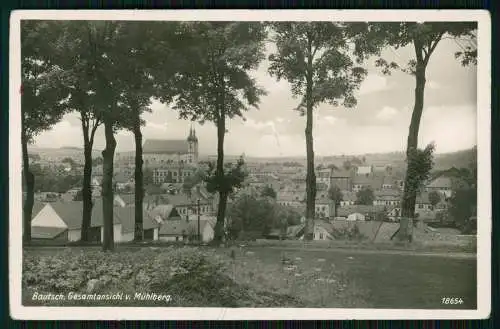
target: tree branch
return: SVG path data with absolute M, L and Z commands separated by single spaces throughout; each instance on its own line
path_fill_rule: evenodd
M 437 45 L 440 41 L 442 37 L 444 34 L 444 32 L 440 32 L 437 37 L 433 40 L 433 44 L 431 40 L 431 42 L 429 46 L 429 50 L 428 50 L 427 54 L 424 59 L 425 63 L 427 64 L 429 60 L 431 55 L 435 49 Z

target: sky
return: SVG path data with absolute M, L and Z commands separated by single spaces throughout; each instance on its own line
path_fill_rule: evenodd
M 358 105 L 350 109 L 324 104 L 315 109 L 313 130 L 315 155 L 319 156 L 348 155 L 404 151 L 414 102 L 415 77 L 398 71 L 389 76 L 382 75 L 371 60 L 365 64 L 368 74 L 356 94 Z M 476 144 L 477 82 L 477 67 L 463 67 L 453 56 L 460 48 L 453 40 L 445 39 L 440 42 L 432 55 L 427 68 L 424 108 L 419 135 L 419 146 L 423 147 L 430 142 L 436 143 L 436 152 L 443 153 L 466 149 Z M 258 109 L 252 109 L 244 114 L 245 120 L 234 118 L 226 123 L 228 130 L 225 140 L 225 154 L 264 157 L 287 156 L 305 156 L 306 151 L 304 131 L 306 119 L 291 109 L 297 106 L 300 100 L 293 97 L 288 82 L 278 81 L 267 73 L 269 63 L 266 59 L 252 74 L 259 85 L 269 93 L 261 99 Z M 143 139 L 187 139 L 191 122 L 178 119 L 178 113 L 166 105 L 154 101 L 150 113 L 143 114 L 146 124 L 143 128 Z M 36 147 L 57 147 L 70 146 L 83 147 L 83 138 L 78 114 L 70 113 L 52 129 L 41 134 L 35 140 Z M 216 154 L 216 128 L 212 123 L 198 124 L 194 124 L 199 141 L 199 153 L 206 155 Z M 389 61 L 394 61 L 401 65 L 414 57 L 412 46 L 397 50 L 387 49 L 381 55 Z M 131 132 L 121 131 L 116 134 L 117 152 L 134 150 L 134 139 Z M 104 132 L 102 127 L 97 131 L 94 148 L 101 149 L 105 147 Z M 267 45 L 267 53 L 273 52 L 273 45 Z

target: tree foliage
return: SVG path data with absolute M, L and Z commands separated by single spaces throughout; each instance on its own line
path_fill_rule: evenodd
M 293 96 L 301 99 L 296 109 L 302 115 L 306 115 L 306 127 L 305 132 L 307 156 L 307 166 L 306 183 L 307 187 L 306 206 L 306 215 L 307 221 L 305 239 L 312 239 L 313 220 L 315 216 L 316 180 L 314 170 L 313 123 L 313 110 L 322 103 L 329 103 L 335 107 L 342 106 L 349 109 L 356 105 L 355 93 L 366 75 L 366 70 L 360 66 L 364 59 L 370 55 L 379 53 L 380 41 L 371 35 L 370 26 L 365 23 L 302 22 L 278 22 L 270 24 L 272 28 L 272 38 L 276 45 L 277 51 L 269 56 L 269 73 L 279 80 L 284 79 L 290 83 Z
M 56 46 L 57 37 L 60 33 L 57 23 L 53 22 L 31 20 L 33 21 L 23 21 L 21 25 L 21 84 L 20 88 L 21 94 L 21 138 L 23 162 L 23 176 L 25 184 L 26 198 L 23 208 L 23 217 L 24 225 L 23 240 L 25 244 L 29 244 L 31 240 L 31 220 L 34 201 L 34 191 L 35 179 L 29 168 L 28 144 L 33 142 L 35 137 L 41 132 L 50 128 L 61 119 L 67 110 L 67 97 L 68 74 L 60 67 L 51 62 L 52 48 Z
M 369 187 L 365 187 L 356 193 L 357 200 L 357 204 L 364 205 L 373 205 L 374 198 L 375 198 L 373 190 Z
M 261 192 L 261 196 L 264 197 L 268 197 L 274 199 L 278 198 L 277 197 L 277 194 L 275 190 L 270 186 L 265 186 Z
M 476 22 L 393 22 L 389 23 L 373 23 L 372 28 L 378 38 L 386 45 L 397 49 L 409 46 L 413 46 L 415 57 L 402 65 L 394 62 L 388 62 L 380 57 L 376 62 L 384 74 L 390 74 L 392 70 L 398 69 L 415 76 L 415 101 L 409 128 L 406 153 L 408 162 L 402 207 L 402 218 L 399 233 L 400 240 L 412 238 L 408 223 L 409 219 L 414 217 L 416 193 L 415 186 L 419 182 L 419 177 L 413 177 L 413 173 L 418 174 L 417 165 L 411 163 L 413 156 L 417 153 L 419 128 L 424 106 L 424 94 L 426 79 L 426 69 L 433 53 L 440 42 L 445 38 L 453 39 L 459 45 L 458 40 L 465 38 L 471 45 L 459 51 L 455 53 L 455 57 L 461 59 L 462 65 L 475 64 L 477 54 L 475 43 L 475 31 L 478 27 Z
M 264 57 L 264 40 L 266 32 L 262 23 L 258 22 L 185 22 L 179 26 L 179 36 L 182 36 L 183 59 L 179 64 L 180 70 L 175 81 L 175 87 L 178 92 L 176 96 L 173 108 L 178 111 L 180 118 L 201 122 L 212 122 L 217 128 L 217 162 L 215 168 L 209 168 L 213 172 L 207 180 L 207 189 L 220 193 L 214 242 L 222 240 L 225 213 L 228 195 L 234 188 L 239 186 L 242 180 L 239 165 L 232 169 L 224 168 L 224 138 L 227 131 L 226 126 L 226 120 L 236 116 L 243 117 L 244 112 L 252 108 L 257 108 L 261 96 L 265 94 L 264 90 L 258 87 L 254 78 L 250 76 L 249 72 L 257 68 L 260 62 Z M 160 94 L 160 100 L 168 102 L 172 99 Z
M 245 168 L 245 163 L 243 157 L 240 157 L 236 164 L 228 163 L 224 164 L 224 172 L 223 179 L 221 179 L 217 171 L 216 165 L 211 161 L 208 165 L 207 173 L 204 179 L 207 185 L 207 191 L 211 193 L 220 192 L 228 195 L 232 193 L 237 189 L 241 188 L 244 181 L 248 174 Z
M 337 213 L 337 209 L 343 199 L 343 195 L 339 187 L 335 185 L 333 187 L 332 185 L 328 191 L 328 198 L 333 201 L 334 209 L 334 217 L 336 217 Z
M 429 197 L 429 202 L 430 202 L 432 206 L 436 206 L 441 200 L 441 195 L 436 191 L 430 191 L 429 194 L 428 199 Z

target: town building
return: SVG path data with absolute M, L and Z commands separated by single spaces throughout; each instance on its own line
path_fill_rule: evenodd
M 36 240 L 44 240 L 70 242 L 79 241 L 81 237 L 83 202 L 79 201 L 71 201 L 67 202 L 61 202 L 47 203 L 34 214 L 31 224 L 32 228 L 32 238 Z M 123 242 L 132 241 L 134 236 L 135 211 L 134 207 L 115 207 L 113 211 L 113 233 L 115 242 Z M 92 210 L 91 217 L 90 241 L 102 241 L 103 237 L 103 223 L 102 200 L 98 199 L 94 203 Z M 143 219 L 144 239 L 154 240 L 158 239 L 158 230 L 159 224 L 149 215 L 147 211 L 144 211 Z
M 146 140 L 143 146 L 143 157 L 145 166 L 160 164 L 196 164 L 198 161 L 199 152 L 198 147 L 198 140 L 195 129 L 191 128 L 188 136 L 186 140 L 171 140 L 149 139 Z

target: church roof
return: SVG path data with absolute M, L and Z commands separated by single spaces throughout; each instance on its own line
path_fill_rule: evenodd
M 151 139 L 147 139 L 143 146 L 143 154 L 171 154 L 184 153 L 188 153 L 189 149 L 188 141 L 184 140 L 167 140 Z

